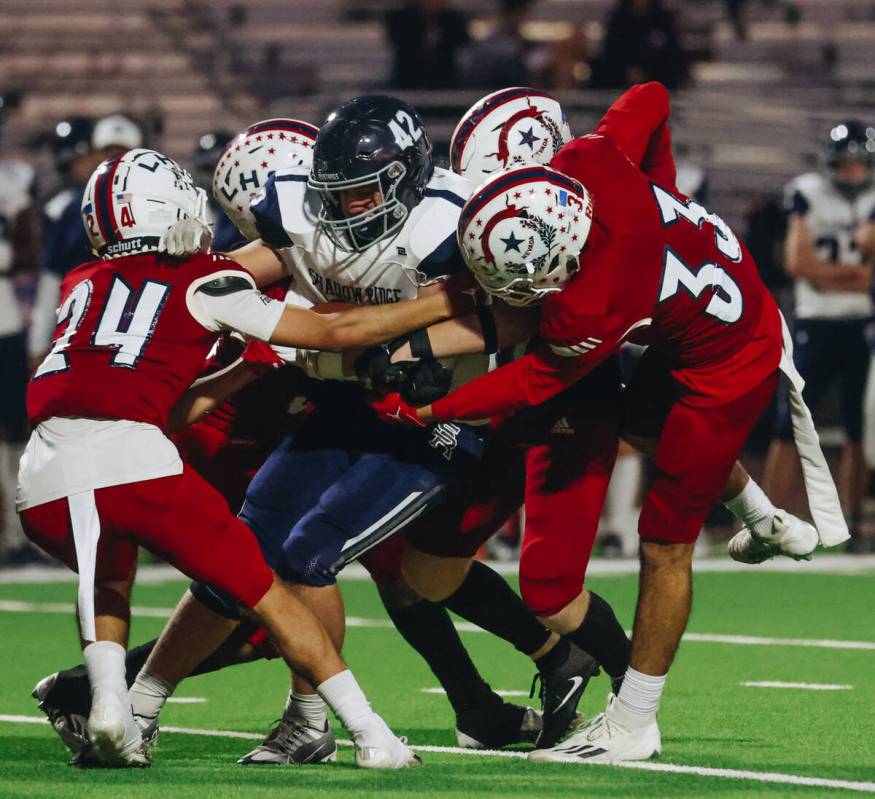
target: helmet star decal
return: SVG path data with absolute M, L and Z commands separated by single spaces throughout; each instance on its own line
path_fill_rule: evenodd
M 535 142 L 540 141 L 540 137 L 536 137 L 534 134 L 534 129 L 531 125 L 528 131 L 520 131 L 521 140 L 520 141 L 520 145 L 528 145 L 533 152 L 535 148 Z
M 505 254 L 511 250 L 521 253 L 520 246 L 526 239 L 516 239 L 513 231 L 511 231 L 508 237 L 499 239 L 505 244 Z

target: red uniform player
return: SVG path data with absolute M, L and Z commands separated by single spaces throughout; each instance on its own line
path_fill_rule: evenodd
M 131 714 L 124 679 L 124 643 L 127 637 L 128 601 L 138 544 L 148 547 L 193 577 L 216 584 L 251 608 L 270 630 L 288 664 L 311 679 L 354 736 L 359 766 L 397 768 L 412 762 L 413 754 L 374 713 L 333 647 L 321 623 L 273 578 L 249 529 L 232 514 L 219 494 L 191 469 L 184 467 L 173 444 L 164 436 L 169 412 L 198 374 L 210 349 L 224 329 L 289 346 L 330 349 L 374 344 L 436 318 L 448 318 L 459 312 L 446 292 L 421 301 L 322 315 L 289 307 L 258 292 L 251 274 L 224 256 L 200 255 L 181 261 L 157 254 L 161 237 L 176 220 L 201 217 L 205 196 L 175 162 L 155 151 L 138 149 L 101 164 L 87 184 L 82 213 L 93 246 L 101 259 L 70 272 L 62 286 L 60 322 L 52 350 L 34 374 L 28 390 L 28 412 L 35 429 L 21 462 L 18 505 L 29 538 L 80 572 L 79 606 L 83 649 L 94 696 L 88 725 L 95 751 L 104 762 L 117 765 L 148 765 L 149 757 Z
M 657 475 L 645 499 L 638 530 L 642 538 L 642 581 L 631 664 L 617 701 L 581 732 L 559 746 L 533 755 L 538 760 L 596 761 L 649 758 L 661 748 L 655 716 L 664 680 L 686 622 L 690 599 L 689 571 L 693 543 L 711 506 L 720 498 L 744 442 L 774 393 L 782 360 L 782 325 L 777 307 L 760 280 L 751 255 L 722 220 L 676 192 L 668 126 L 668 96 L 658 83 L 634 88 L 611 108 L 595 132 L 563 147 L 549 167 L 517 167 L 493 177 L 465 205 L 458 228 L 467 263 L 485 290 L 513 305 L 525 305 L 542 299 L 542 346 L 518 360 L 463 386 L 418 415 L 424 420 L 474 419 L 517 410 L 544 402 L 578 381 L 628 340 L 650 345 L 625 398 L 625 430 L 652 446 Z

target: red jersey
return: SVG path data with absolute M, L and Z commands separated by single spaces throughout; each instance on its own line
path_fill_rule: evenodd
M 221 332 L 209 329 L 192 315 L 189 297 L 195 283 L 200 284 L 214 276 L 235 277 L 237 273 L 254 289 L 254 282 L 248 272 L 227 257 L 215 254 L 197 254 L 183 261 L 150 253 L 88 263 L 71 271 L 62 282 L 59 321 L 52 350 L 34 374 L 28 386 L 27 408 L 33 426 L 51 417 L 75 417 L 146 422 L 164 429 L 170 408 L 201 373 L 204 362 Z
M 541 348 L 468 384 L 432 406 L 437 419 L 480 418 L 542 402 L 585 375 L 628 340 L 658 348 L 668 356 L 674 378 L 687 390 L 689 402 L 720 405 L 746 393 L 777 370 L 781 354 L 781 326 L 777 306 L 762 282 L 752 256 L 723 221 L 677 191 L 667 123 L 669 108 L 667 92 L 660 84 L 652 83 L 632 88 L 612 106 L 594 133 L 573 141 L 559 151 L 549 166 L 580 181 L 592 196 L 594 221 L 579 261 L 580 270 L 563 291 L 548 296 L 542 303 Z

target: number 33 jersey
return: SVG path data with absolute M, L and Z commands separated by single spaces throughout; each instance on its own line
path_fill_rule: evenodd
M 50 353 L 32 376 L 27 395 L 28 414 L 34 426 L 52 417 L 121 420 L 149 423 L 163 430 L 171 407 L 199 375 L 221 330 L 237 329 L 250 336 L 266 340 L 272 332 L 285 305 L 258 292 L 250 274 L 233 261 L 221 255 L 197 254 L 183 261 L 148 254 L 91 262 L 72 270 L 62 282 L 59 321 Z

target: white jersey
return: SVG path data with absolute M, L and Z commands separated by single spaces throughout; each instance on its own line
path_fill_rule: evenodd
M 838 191 L 826 175 L 818 171 L 799 176 L 789 183 L 785 190 L 785 206 L 789 213 L 799 215 L 810 228 L 818 257 L 824 260 L 852 265 L 861 263 L 861 256 L 854 242 L 854 234 L 858 226 L 869 219 L 875 209 L 875 187 L 861 193 L 852 201 Z M 872 298 L 866 293 L 819 290 L 806 280 L 797 278 L 794 287 L 797 319 L 865 319 L 873 314 Z
M 302 308 L 329 301 L 371 306 L 416 298 L 420 288 L 465 268 L 456 241 L 456 229 L 461 208 L 474 189 L 473 182 L 447 170 L 436 168 L 420 202 L 410 213 L 404 224 L 395 234 L 380 240 L 361 252 L 350 252 L 339 247 L 317 222 L 320 200 L 318 194 L 307 186 L 308 170 L 305 166 L 275 172 L 267 184 L 264 193 L 251 207 L 263 241 L 276 249 L 292 282 L 285 302 Z M 304 362 L 292 350 L 279 353 L 287 360 L 303 366 Z M 480 365 L 473 370 L 478 373 L 485 370 L 488 359 L 484 356 L 472 356 Z M 468 373 L 471 365 L 467 362 L 459 374 Z
M 19 215 L 31 205 L 31 188 L 34 173 L 31 167 L 21 161 L 0 161 L 0 336 L 9 336 L 20 332 L 23 328 L 23 319 L 10 277 L 14 261 L 14 255 L 11 237 L 11 229 Z

